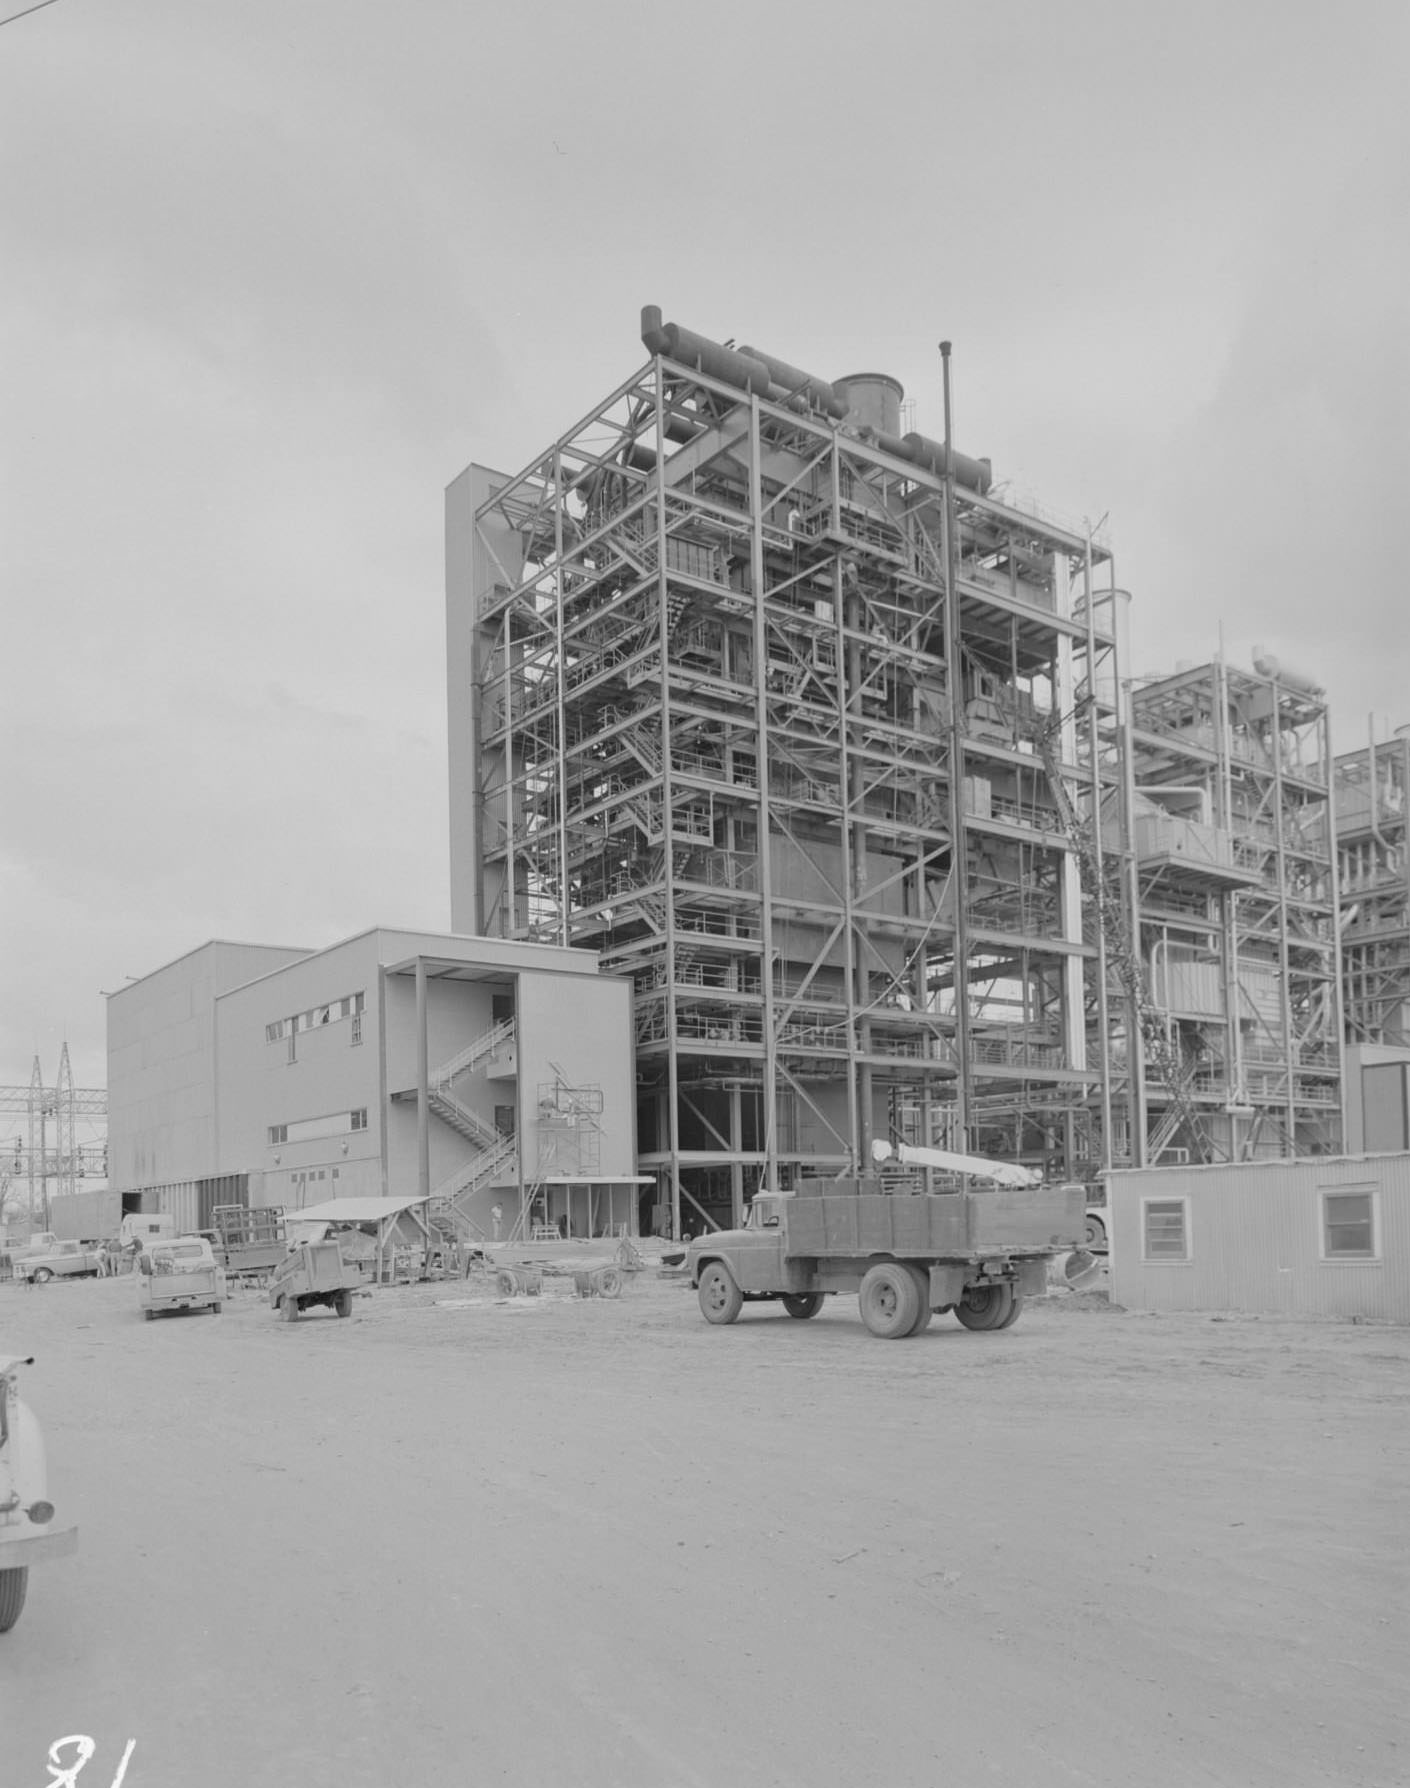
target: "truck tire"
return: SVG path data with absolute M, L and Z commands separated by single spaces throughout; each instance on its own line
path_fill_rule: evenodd
M 28 1566 L 0 1570 L 0 1635 L 13 1628 L 19 1618 L 25 1602 L 27 1588 Z
M 143 1312 L 145 1320 L 149 1322 L 155 1319 L 156 1313 L 155 1309 L 148 1307 Z
M 222 1313 L 222 1301 L 216 1300 L 210 1305 L 211 1313 L 218 1315 Z
M 882 1261 L 871 1267 L 863 1278 L 859 1293 L 859 1307 L 864 1324 L 873 1335 L 883 1339 L 898 1339 L 908 1337 L 914 1330 L 922 1300 L 916 1280 L 909 1268 L 900 1262 Z
M 284 1321 L 291 1322 L 297 1320 L 299 1313 L 299 1305 L 297 1297 L 291 1294 L 286 1294 L 281 1301 L 281 1311 Z
M 623 1278 L 621 1270 L 613 1265 L 599 1270 L 593 1277 L 596 1292 L 598 1296 L 610 1299 L 620 1297 L 623 1286 Z
M 782 1294 L 780 1300 L 789 1317 L 799 1320 L 808 1320 L 816 1316 L 823 1306 L 824 1296 L 820 1292 L 806 1294 Z
M 955 1308 L 955 1314 L 962 1325 L 974 1331 L 990 1331 L 1009 1326 L 1016 1317 L 1015 1310 L 1019 1303 L 1011 1285 L 1000 1282 L 981 1286 L 967 1286 L 960 1302 Z
M 1090 1214 L 1085 1218 L 1084 1231 L 1085 1244 L 1088 1249 L 1105 1249 L 1107 1245 L 1107 1232 L 1105 1223 L 1100 1217 Z
M 497 1295 L 506 1298 L 515 1296 L 520 1289 L 518 1277 L 514 1272 L 508 1269 L 501 1269 L 496 1274 L 495 1280 Z
M 352 1293 L 350 1289 L 344 1288 L 337 1292 L 334 1303 L 337 1318 L 348 1318 L 352 1312 Z
M 50 1269 L 41 1267 L 35 1270 L 31 1276 L 33 1283 L 38 1284 L 47 1283 L 55 1277 Z
M 708 1322 L 718 1325 L 731 1324 L 738 1318 L 743 1306 L 743 1295 L 727 1268 L 718 1262 L 711 1262 L 701 1273 L 698 1289 L 698 1299 L 702 1313 Z
M 907 1268 L 916 1282 L 920 1306 L 916 1321 L 910 1332 L 910 1336 L 918 1336 L 926 1331 L 930 1325 L 934 1313 L 930 1306 L 930 1278 L 928 1270 L 922 1267 L 912 1265 Z
M 1023 1311 L 1025 1300 L 1021 1294 L 1015 1292 L 1009 1312 L 996 1326 L 1000 1329 L 1006 1329 L 1011 1327 L 1016 1323 Z

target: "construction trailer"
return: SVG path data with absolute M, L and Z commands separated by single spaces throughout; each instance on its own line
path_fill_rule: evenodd
M 1335 763 L 1335 810 L 1341 904 L 1341 935 L 1346 1039 L 1348 1043 L 1398 1047 L 1410 1044 L 1410 855 L 1407 851 L 1407 797 L 1410 793 L 1410 728 L 1401 727 L 1392 738 L 1377 744 L 1372 733 L 1365 748 L 1339 755 Z
M 447 492 L 447 613 L 453 927 L 460 932 L 589 948 L 634 983 L 640 1170 L 656 1178 L 655 1224 L 737 1223 L 756 1188 L 793 1189 L 805 1175 L 859 1173 L 876 1138 L 1005 1157 L 1070 1180 L 1179 1148 L 1210 1155 L 1239 1141 L 1199 1121 L 1212 1087 L 1192 1087 L 1181 1026 L 1154 999 L 1140 894 L 1179 878 L 1139 859 L 1126 663 L 1126 605 L 1109 547 L 1089 528 L 1061 524 L 995 482 L 990 464 L 955 450 L 945 355 L 945 439 L 902 429 L 902 386 L 882 373 L 825 381 L 761 351 L 711 341 L 644 311 L 645 365 L 517 476 L 471 466 Z M 1228 889 L 1264 885 L 1252 867 L 1232 879 L 1206 874 L 1195 894 L 1229 926 Z M 1281 1147 L 1302 1143 L 1297 1081 L 1277 1107 Z M 1261 677 L 1272 735 L 1282 740 L 1283 693 Z M 1273 1025 L 1289 1052 L 1304 1041 L 1299 1013 Z M 1227 956 L 1225 1028 L 1240 1026 Z M 1286 864 L 1291 846 L 1281 833 L 1264 867 Z

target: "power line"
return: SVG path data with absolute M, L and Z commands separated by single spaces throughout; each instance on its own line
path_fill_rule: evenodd
M 38 4 L 29 7 L 20 12 L 0 20 L 0 27 L 41 9 L 54 3 L 54 0 L 38 0 Z

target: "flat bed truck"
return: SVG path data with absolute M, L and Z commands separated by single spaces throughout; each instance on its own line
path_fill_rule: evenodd
M 999 1330 L 1016 1323 L 1026 1297 L 1044 1290 L 1049 1259 L 1082 1245 L 1085 1193 L 1080 1185 L 1043 1186 L 1027 1169 L 927 1149 L 903 1148 L 885 1152 L 908 1165 L 928 1166 L 1000 1180 L 995 1190 L 926 1194 L 886 1193 L 876 1177 L 821 1183 L 808 1192 L 756 1195 L 745 1228 L 695 1237 L 690 1246 L 686 1268 L 707 1322 L 732 1324 L 748 1301 L 778 1301 L 789 1316 L 803 1321 L 816 1315 L 829 1294 L 856 1292 L 864 1325 L 884 1340 L 920 1335 L 937 1312 L 952 1311 L 971 1330 Z

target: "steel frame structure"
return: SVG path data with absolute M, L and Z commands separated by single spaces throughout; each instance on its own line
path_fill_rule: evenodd
M 1230 1160 L 1336 1152 L 1342 1140 L 1341 996 L 1336 862 L 1331 828 L 1330 745 L 1326 700 L 1304 680 L 1238 669 L 1218 660 L 1133 690 L 1131 762 L 1137 804 L 1131 837 L 1143 952 L 1200 1114 L 1197 1124 L 1176 1118 L 1158 1085 L 1145 1088 L 1142 1128 L 1150 1160 Z
M 1343 989 L 1346 1042 L 1399 1046 L 1410 1044 L 1410 854 L 1407 850 L 1407 801 L 1410 797 L 1410 736 L 1403 728 L 1390 740 L 1336 757 L 1336 824 L 1340 883 Z
M 1101 941 L 1085 923 L 1076 865 L 1034 740 L 1055 721 L 1063 775 L 1099 842 L 1100 814 L 1121 793 L 1119 591 L 1094 586 L 1111 557 L 1089 539 L 897 453 L 887 437 L 849 426 L 799 393 L 764 395 L 659 354 L 518 476 L 469 472 L 468 518 L 451 513 L 452 848 L 456 929 L 591 947 L 635 982 L 641 1170 L 657 1174 L 672 1221 L 736 1219 L 757 1185 L 863 1171 L 874 1136 L 1015 1154 L 1051 1172 L 1093 1171 L 1113 1147 L 1101 1116 L 1125 1084 L 1109 1073 Z

